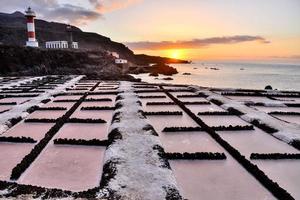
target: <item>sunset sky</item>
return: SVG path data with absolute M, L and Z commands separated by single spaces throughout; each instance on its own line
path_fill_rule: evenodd
M 49 20 L 73 23 L 86 31 L 96 32 L 109 37 L 113 40 L 127 44 L 134 52 L 188 59 L 221 60 L 242 60 L 247 59 L 251 60 L 286 59 L 300 59 L 300 0 L 294 0 L 74 0 L 70 1 L 64 0 L 33 0 L 29 1 L 11 0 L 1 0 L 0 12 L 13 12 L 17 10 L 23 11 L 27 5 L 31 5 L 37 13 L 39 18 Z

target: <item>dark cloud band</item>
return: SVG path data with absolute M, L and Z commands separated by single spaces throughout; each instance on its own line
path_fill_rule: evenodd
M 270 41 L 269 41 L 264 38 L 260 36 L 238 35 L 234 36 L 224 37 L 216 37 L 201 39 L 195 39 L 188 41 L 178 41 L 174 42 L 168 41 L 154 42 L 146 41 L 134 42 L 130 42 L 126 43 L 130 48 L 138 50 L 146 50 L 144 49 L 152 50 L 173 49 L 180 48 L 193 49 L 206 47 L 211 45 L 220 44 L 234 44 L 244 42 L 249 42 L 254 41 L 262 43 L 270 43 Z

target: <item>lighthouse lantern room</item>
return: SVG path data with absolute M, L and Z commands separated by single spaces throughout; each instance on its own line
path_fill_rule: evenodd
M 34 20 L 36 16 L 35 12 L 29 7 L 28 8 L 25 12 L 26 13 L 25 15 L 27 19 L 27 27 L 28 41 L 26 42 L 26 46 L 31 47 L 38 47 L 39 45 L 37 41 L 36 40 L 35 29 L 35 25 Z

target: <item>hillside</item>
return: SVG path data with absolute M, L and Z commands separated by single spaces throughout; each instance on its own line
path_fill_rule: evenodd
M 175 60 L 171 60 L 167 58 L 154 57 L 145 55 L 139 55 L 137 56 L 127 47 L 124 44 L 112 41 L 110 38 L 100 35 L 96 33 L 84 32 L 80 29 L 74 26 L 73 27 L 73 36 L 75 41 L 78 41 L 81 49 L 98 50 L 107 50 L 117 52 L 119 53 L 121 57 L 127 59 L 133 63 L 142 64 L 155 63 L 162 62 L 183 63 L 186 61 Z M 23 46 L 27 40 L 26 35 L 26 21 L 23 13 L 19 12 L 17 12 L 10 14 L 0 13 L 0 44 L 8 45 Z M 44 20 L 38 19 L 36 21 L 36 30 L 37 38 L 41 47 L 44 47 L 46 41 L 61 40 L 68 40 L 69 37 L 66 31 L 66 24 L 59 23 L 55 22 L 48 22 Z

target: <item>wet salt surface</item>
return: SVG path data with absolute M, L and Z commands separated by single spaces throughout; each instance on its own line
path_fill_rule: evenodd
M 139 100 L 141 101 L 143 106 L 146 106 L 147 102 L 171 102 L 173 101 L 169 98 L 168 97 L 164 98 L 140 98 Z
M 75 103 L 76 102 L 50 102 L 41 106 L 42 107 L 63 107 L 68 109 L 72 107 Z
M 187 160 L 173 160 L 169 161 L 174 173 L 182 195 L 189 200 L 210 199 L 216 200 L 231 199 L 245 200 L 254 199 L 265 199 L 263 200 L 275 199 L 272 194 L 267 191 L 262 185 L 244 169 L 230 156 L 226 155 L 228 160 L 197 160 L 193 161 Z
M 0 99 L 0 103 L 5 103 L 16 102 L 17 104 L 21 104 L 31 99 L 32 98 L 26 98 L 28 97 L 24 98 L 26 97 L 22 98 L 24 97 L 20 98 L 22 97 L 15 98 L 15 97 L 13 98 L 6 98 Z
M 282 101 L 280 102 L 289 103 L 300 103 L 300 98 L 298 97 L 274 97 L 277 99 Z
M 171 132 L 167 133 L 163 132 L 159 134 L 161 142 L 163 143 L 163 146 L 166 152 L 177 152 L 182 153 L 187 152 L 191 153 L 198 152 L 218 152 L 222 153 L 224 151 L 222 147 L 220 147 L 218 143 L 217 143 L 205 132 L 200 131 L 198 132 Z
M 152 112 L 167 111 L 173 112 L 174 111 L 182 111 L 179 106 L 175 105 L 145 105 L 145 103 L 142 103 L 143 107 L 143 111 L 148 112 Z M 171 101 L 165 101 L 168 102 L 173 102 Z
M 147 120 L 148 119 L 150 123 L 159 134 L 165 127 L 196 127 L 199 125 L 193 121 L 187 114 L 183 113 L 183 115 L 181 116 L 170 116 L 166 115 L 156 116 L 147 116 Z
M 287 122 L 292 123 L 300 124 L 300 115 L 271 115 L 279 119 Z
M 58 96 L 54 99 L 57 100 L 69 100 L 70 99 L 74 100 L 78 100 L 83 96 L 81 95 L 65 95 L 61 96 Z
M 108 128 L 110 128 L 105 124 L 91 124 L 70 123 L 66 124 L 60 129 L 55 138 L 80 139 L 89 140 L 96 139 L 103 140 L 107 139 L 108 132 Z
M 32 138 L 36 140 L 41 140 L 49 130 L 54 124 L 55 123 L 29 123 L 21 122 L 16 125 L 3 134 L 3 136 L 20 137 L 28 137 Z
M 112 119 L 113 113 L 113 111 L 109 110 L 80 110 L 80 108 L 78 108 L 71 116 L 71 118 L 89 119 L 99 119 L 99 118 L 104 120 L 108 123 L 105 124 L 109 125 Z
M 48 147 L 26 171 L 17 182 L 23 184 L 27 184 L 51 188 L 57 188 L 74 191 L 81 191 L 90 189 L 99 186 L 102 173 L 103 160 L 105 149 L 105 147 L 70 146 L 50 145 Z
M 204 121 L 207 125 L 212 126 L 227 126 L 231 125 L 233 126 L 240 125 L 244 126 L 245 125 L 249 125 L 249 124 L 238 117 L 236 116 L 216 116 L 218 115 L 214 116 L 200 115 L 200 119 Z
M 0 105 L 0 113 L 10 109 L 14 106 L 8 105 Z
M 183 102 L 194 102 L 203 101 L 207 101 L 205 98 L 201 97 L 196 97 L 198 98 L 192 97 L 193 98 L 189 97 L 179 97 L 178 99 Z
M 116 97 L 116 95 L 89 95 L 88 94 L 87 99 L 93 98 L 94 99 L 103 99 L 106 98 L 104 99 L 108 98 L 111 99 L 114 104 Z
M 195 93 L 191 91 L 192 92 L 171 92 L 169 93 L 176 97 L 179 95 L 193 95 L 197 94 Z
M 36 118 L 39 119 L 56 119 L 63 116 L 67 111 L 65 110 L 59 111 L 49 110 L 43 111 L 45 110 L 37 110 L 35 111 L 31 114 L 29 115 L 28 119 Z
M 186 107 L 190 109 L 193 113 L 197 115 L 200 112 L 210 112 L 221 111 L 225 111 L 224 109 L 214 104 L 211 104 L 207 105 L 186 105 Z
M 110 101 L 106 101 L 100 102 L 102 101 L 98 102 L 91 102 L 85 101 L 87 102 L 83 102 L 80 104 L 80 108 L 83 107 L 95 107 L 93 106 L 98 107 L 112 107 L 116 104 L 114 102 Z
M 276 182 L 282 187 L 288 191 L 295 199 L 300 199 L 300 192 L 299 188 L 300 182 L 300 160 L 290 160 L 286 159 L 288 160 L 257 160 L 253 162 L 258 165 L 260 169 L 264 171 L 269 178 Z
M 300 107 L 273 107 L 257 106 L 250 106 L 260 111 L 267 112 L 265 113 L 277 111 L 280 112 L 300 112 Z
M 252 152 L 253 153 L 300 153 L 298 150 L 282 141 L 281 141 L 270 135 L 256 128 L 255 130 L 245 131 L 218 131 L 219 135 L 225 140 L 230 143 L 233 147 L 239 150 L 241 154 L 245 156 L 249 159 Z
M 266 97 L 256 96 L 236 96 L 224 95 L 224 97 L 231 98 L 229 99 L 240 101 L 246 101 L 259 102 L 263 102 L 268 101 L 268 102 L 272 101 L 277 102 L 274 100 L 272 100 Z
M 24 156 L 28 154 L 34 146 L 33 144 L 20 144 L 6 143 L 2 143 L 1 141 L 0 146 L 0 180 L 9 180 L 13 168 L 22 160 Z

